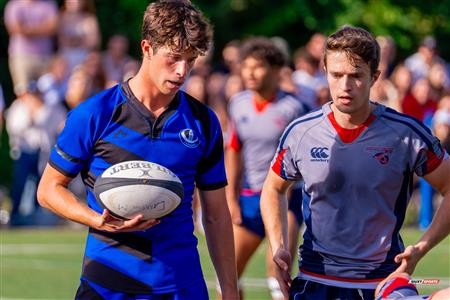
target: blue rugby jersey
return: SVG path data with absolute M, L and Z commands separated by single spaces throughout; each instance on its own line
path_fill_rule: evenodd
M 50 156 L 49 164 L 66 176 L 73 177 L 80 173 L 86 186 L 88 206 L 101 214 L 102 208 L 96 200 L 93 191 L 93 186 L 96 179 L 106 169 L 116 163 L 132 160 L 147 160 L 167 167 L 179 177 L 184 187 L 184 196 L 179 207 L 170 214 L 161 219 L 161 223 L 144 232 L 122 233 L 109 233 L 89 228 L 81 278 L 112 290 L 140 294 L 157 294 L 177 291 L 203 278 L 197 248 L 197 240 L 193 234 L 193 225 L 191 204 L 194 185 L 203 190 L 213 190 L 226 186 L 226 178 L 223 159 L 223 143 L 221 129 L 216 116 L 210 109 L 182 91 L 178 92 L 166 111 L 155 120 L 146 107 L 135 98 L 127 83 L 122 83 L 87 100 L 69 113 L 65 126 Z
M 292 122 L 281 136 L 279 147 L 272 164 L 272 169 L 285 180 L 298 180 L 301 176 L 304 180 L 303 199 L 303 209 L 306 227 L 303 244 L 300 250 L 300 278 L 334 286 L 350 288 L 374 289 L 378 283 L 398 267 L 393 258 L 405 249 L 399 232 L 404 220 L 407 205 L 412 193 L 413 175 L 424 176 L 439 166 L 446 154 L 436 137 L 419 121 L 378 104 L 372 114 L 373 121 L 351 142 L 346 143 L 330 120 L 331 110 L 329 102 L 322 107 Z

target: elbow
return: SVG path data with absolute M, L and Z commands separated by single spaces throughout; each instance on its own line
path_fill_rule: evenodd
M 49 206 L 48 207 L 47 197 L 46 199 L 47 192 L 45 187 L 41 182 L 38 187 L 36 197 L 37 195 L 37 200 L 40 206 L 45 207 L 43 208 L 48 208 Z

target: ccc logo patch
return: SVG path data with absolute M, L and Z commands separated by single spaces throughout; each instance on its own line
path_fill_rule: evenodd
M 312 147 L 310 153 L 312 158 L 319 159 L 325 159 L 329 157 L 329 152 L 328 154 L 329 149 L 326 147 Z

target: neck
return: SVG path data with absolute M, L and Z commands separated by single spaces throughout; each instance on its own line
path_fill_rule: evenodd
M 255 98 L 257 102 L 262 102 L 267 101 L 274 98 L 276 94 L 277 90 L 277 87 L 275 86 L 271 87 L 267 87 L 267 88 L 255 91 Z
M 347 113 L 343 112 L 336 108 L 334 103 L 331 104 L 331 108 L 334 114 L 335 119 L 338 124 L 342 127 L 348 129 L 353 129 L 359 126 L 367 120 L 374 109 L 374 105 L 369 102 L 365 105 L 356 112 L 352 113 Z
M 151 111 L 157 117 L 161 114 L 174 98 L 175 95 L 169 94 L 170 95 L 162 94 L 160 91 L 155 85 L 150 77 L 148 77 L 147 72 L 143 71 L 142 66 L 138 73 L 134 77 L 129 80 L 129 86 L 135 97 Z

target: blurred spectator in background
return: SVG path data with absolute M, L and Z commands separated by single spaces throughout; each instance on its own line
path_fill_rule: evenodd
M 240 52 L 241 42 L 238 40 L 232 40 L 226 44 L 222 51 L 222 57 L 226 68 L 226 72 L 232 74 L 240 74 Z
M 95 13 L 94 2 L 91 0 L 65 0 L 62 9 L 59 26 L 58 35 L 58 49 L 65 59 L 69 68 L 69 73 L 76 66 L 82 63 L 90 51 L 99 49 L 101 39 L 98 22 Z
M 439 101 L 438 109 L 435 114 L 433 118 L 433 130 L 435 134 L 440 140 L 447 152 L 450 153 L 450 95 L 446 95 Z
M 326 36 L 323 34 L 318 32 L 313 34 L 305 46 L 307 51 L 319 62 L 318 73 L 324 76 L 324 71 L 323 56 L 325 48 L 326 42 Z
M 432 64 L 438 62 L 445 62 L 436 54 L 437 43 L 434 37 L 430 36 L 426 36 L 422 41 L 419 47 L 417 52 L 410 56 L 405 60 L 405 66 L 409 69 L 412 74 L 412 79 L 414 83 L 421 78 L 427 78 L 430 69 Z
M 380 61 L 379 66 L 380 74 L 379 78 L 375 82 L 370 91 L 370 99 L 389 107 L 399 111 L 401 110 L 401 106 L 397 91 L 393 83 L 389 80 L 389 76 L 393 69 L 392 63 L 395 57 L 395 44 L 391 37 L 380 36 L 376 38 L 376 40 L 380 47 Z
M 406 95 L 410 93 L 412 85 L 412 76 L 409 70 L 403 63 L 399 63 L 395 68 L 391 76 L 391 82 L 393 83 L 396 93 L 397 100 L 400 104 L 400 108 L 399 112 L 402 112 L 401 106 Z
M 70 76 L 68 83 L 67 91 L 65 97 L 66 104 L 69 110 L 71 110 L 77 106 L 82 102 L 89 96 L 91 89 L 92 84 L 92 80 L 89 74 L 84 66 L 80 65 L 75 68 Z
M 185 85 L 184 90 L 187 93 L 195 98 L 201 102 L 205 104 L 209 104 L 207 102 L 206 85 L 206 81 L 204 77 L 198 74 L 193 74 L 191 73 L 188 80 Z
M 8 52 L 9 56 L 9 67 L 14 86 L 14 90 L 17 96 L 23 94 L 27 87 L 30 80 L 36 80 L 45 70 L 53 52 L 53 44 L 52 40 L 55 34 L 58 20 L 58 9 L 56 3 L 53 1 L 35 0 L 31 1 L 13 0 L 7 3 L 5 9 L 5 24 L 10 37 Z
M 102 91 L 106 88 L 106 76 L 105 71 L 103 67 L 102 60 L 102 54 L 98 51 L 90 51 L 83 62 L 83 65 L 91 80 L 90 89 L 88 93 L 88 97 L 96 94 Z
M 11 191 L 12 206 L 11 217 L 11 225 L 33 225 L 36 220 L 31 217 L 38 207 L 36 196 L 36 186 L 49 155 L 51 147 L 55 144 L 56 137 L 63 125 L 66 113 L 65 109 L 60 105 L 51 105 L 45 104 L 38 89 L 35 81 L 30 81 L 25 92 L 13 101 L 6 114 L 6 127 L 9 137 L 11 158 L 13 159 L 13 171 Z
M 430 120 L 437 108 L 437 103 L 430 98 L 430 86 L 429 82 L 427 78 L 422 78 L 417 80 L 414 84 L 412 88 L 411 93 L 407 94 L 402 102 L 402 109 L 404 113 L 414 117 L 419 120 L 425 123 L 425 125 L 430 126 L 431 123 Z
M 4 114 L 5 104 L 3 90 L 1 84 L 0 86 L 0 137 L 3 130 L 3 125 L 4 119 L 3 112 Z M 1 144 L 1 138 L 0 140 L 0 146 Z
M 428 75 L 428 79 L 430 83 L 430 98 L 436 101 L 442 98 L 445 93 L 449 91 L 450 86 L 450 82 L 448 72 L 447 74 L 445 63 L 441 62 L 437 62 L 432 64 Z
M 300 99 L 302 101 L 311 109 L 318 107 L 317 98 L 317 93 L 320 88 L 327 85 L 326 79 L 322 72 L 319 71 L 319 62 L 304 46 L 295 51 L 294 56 L 295 72 L 292 74 L 293 80 L 297 87 L 297 92 Z
M 380 58 L 379 69 L 381 73 L 380 76 L 383 78 L 387 78 L 391 75 L 394 68 L 394 64 L 393 63 L 395 59 L 396 55 L 396 46 L 394 40 L 389 36 L 378 36 L 376 39 L 380 47 Z
M 67 79 L 68 75 L 67 64 L 63 57 L 60 55 L 55 55 L 52 59 L 48 68 L 47 72 L 40 77 L 37 82 L 38 88 L 41 91 L 43 100 L 47 104 L 55 104 L 64 102 L 64 97 L 67 87 Z
M 129 44 L 128 40 L 124 35 L 116 34 L 111 37 L 108 42 L 107 49 L 102 56 L 102 60 L 103 68 L 105 72 L 106 87 L 111 87 L 120 82 L 121 82 L 124 76 L 125 69 L 125 65 L 133 59 L 128 55 Z

